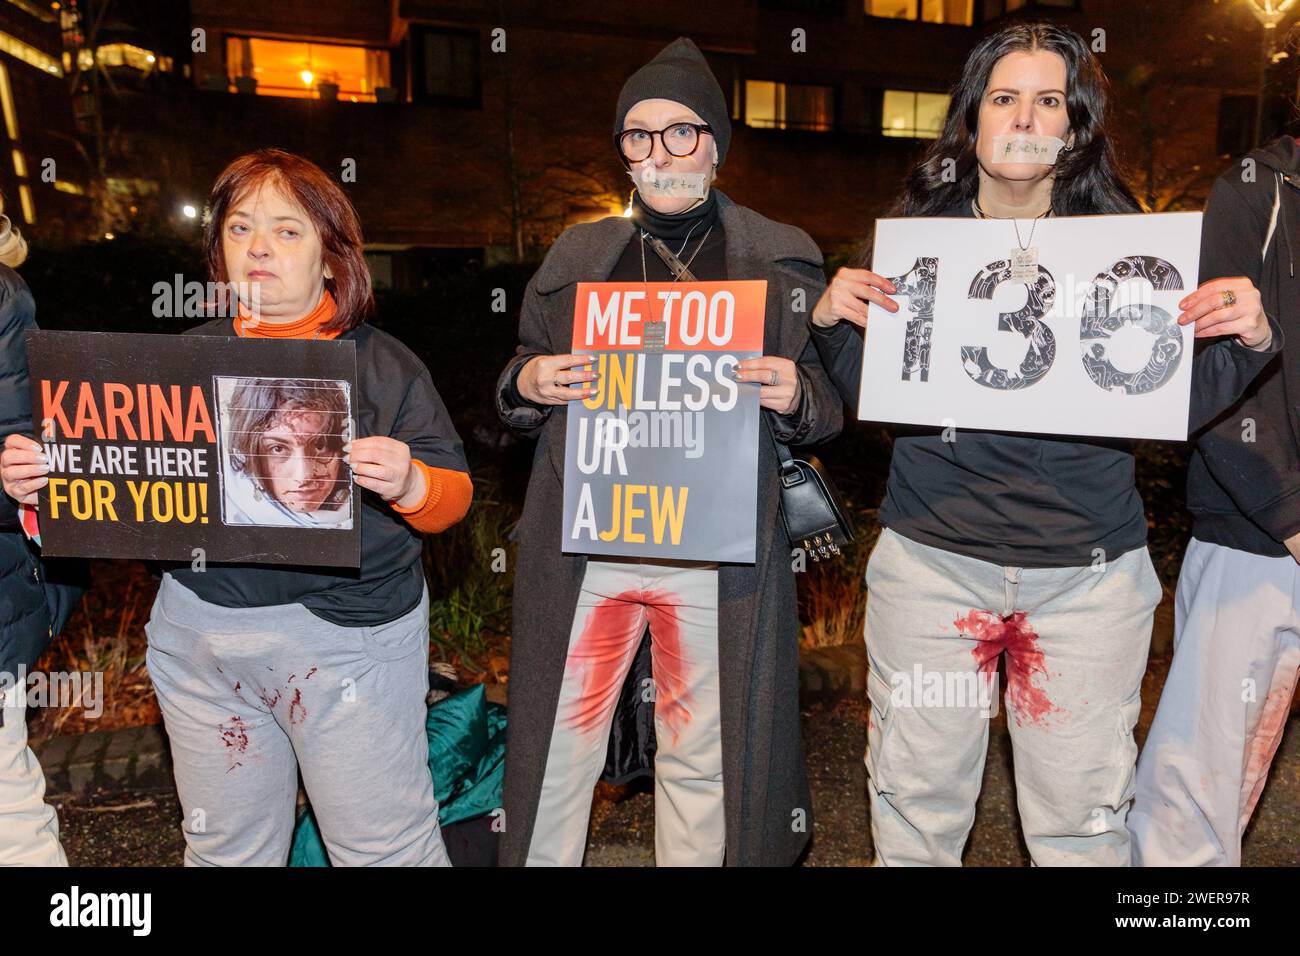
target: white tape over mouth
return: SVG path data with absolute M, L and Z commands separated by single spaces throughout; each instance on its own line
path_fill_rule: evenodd
M 1011 136 L 996 136 L 993 141 L 994 147 L 993 164 L 1027 163 L 1049 165 L 1055 164 L 1059 153 L 1066 145 L 1063 140 L 1053 136 L 1022 134 Z
M 643 195 L 667 198 L 686 198 L 701 199 L 706 197 L 708 183 L 706 173 L 692 173 L 670 172 L 659 170 L 653 165 L 647 165 L 639 170 L 629 170 L 629 175 Z

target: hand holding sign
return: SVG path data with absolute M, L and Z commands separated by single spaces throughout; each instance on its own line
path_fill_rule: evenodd
M 754 562 L 756 538 L 760 404 L 782 413 L 798 406 L 800 386 L 795 364 L 786 358 L 761 355 L 766 294 L 765 280 L 725 282 L 579 283 L 575 303 L 572 343 L 578 354 L 536 358 L 526 365 L 560 380 L 549 399 L 554 404 L 582 397 L 567 408 L 562 549 L 566 552 L 709 561 Z M 594 361 L 597 374 L 570 370 L 573 365 Z M 566 382 L 596 382 L 595 387 L 569 388 Z M 521 373 L 521 394 L 529 383 Z
M 1263 351 L 1271 344 L 1272 334 L 1263 310 L 1260 292 L 1249 278 L 1243 276 L 1217 279 L 1204 283 L 1194 292 L 1179 303 L 1179 308 L 1184 310 L 1177 320 L 1181 326 L 1195 321 L 1195 338 L 1235 335 L 1243 346 Z
M 844 319 L 865 329 L 868 315 L 868 303 L 874 302 L 892 313 L 899 311 L 899 304 L 888 296 L 899 292 L 894 283 L 870 270 L 840 267 L 815 307 L 812 316 L 814 324 L 824 327 L 829 327 Z
M 37 440 L 15 433 L 6 436 L 3 450 L 0 454 L 0 475 L 5 493 L 20 504 L 35 505 L 38 499 L 37 491 L 48 484 L 49 465 L 43 448 Z
M 757 382 L 760 386 L 760 406 L 783 415 L 791 414 L 798 407 L 801 397 L 801 387 L 796 364 L 789 359 L 779 356 L 762 356 L 758 358 L 741 361 L 736 366 L 736 380 L 740 382 Z
M 37 499 L 42 549 L 46 555 L 340 567 L 358 567 L 361 525 L 355 519 L 353 482 L 340 450 L 356 430 L 356 345 L 349 341 L 254 341 L 220 335 L 164 335 L 34 331 L 26 333 L 34 428 L 40 440 L 10 435 L 0 456 L 4 488 L 22 503 Z M 421 494 L 422 479 L 410 479 L 409 449 L 395 441 L 376 450 L 373 438 L 353 451 L 368 479 L 389 493 Z
M 343 446 L 344 460 L 349 466 L 356 483 L 378 494 L 386 501 L 396 501 L 400 507 L 412 507 L 423 500 L 426 491 L 423 471 L 413 463 L 408 444 L 387 436 L 378 435 L 359 438 Z
M 576 399 L 588 398 L 595 393 L 594 385 L 598 377 L 594 365 L 595 357 L 588 355 L 562 354 L 537 356 L 523 366 L 517 380 L 517 388 L 525 399 L 540 404 L 560 405 Z M 579 388 L 570 388 L 574 383 L 593 383 Z
M 874 262 L 890 279 L 874 273 L 844 276 L 838 301 L 828 292 L 813 319 L 824 326 L 846 318 L 864 324 L 867 301 L 890 307 L 886 287 L 907 306 L 906 321 L 880 323 L 867 338 L 859 403 L 861 418 L 932 426 L 1107 437 L 1186 439 L 1194 330 L 1198 337 L 1234 335 L 1247 347 L 1266 347 L 1270 335 L 1253 286 L 1241 277 L 1209 283 L 1187 296 L 1187 280 L 1198 272 L 1200 214 L 1194 213 L 1045 218 L 1037 223 L 1037 256 L 1030 279 L 1017 275 L 1015 224 L 999 219 L 896 219 L 878 221 Z

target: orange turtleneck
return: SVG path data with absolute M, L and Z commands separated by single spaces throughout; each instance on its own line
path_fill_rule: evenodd
M 338 336 L 339 331 L 324 331 L 321 327 L 333 319 L 337 310 L 336 302 L 327 288 L 316 307 L 298 320 L 286 323 L 271 321 L 254 316 L 241 301 L 238 314 L 234 321 L 235 333 L 241 337 L 258 337 L 282 339 L 289 338 L 315 338 L 332 339 Z
M 432 467 L 413 457 L 412 462 L 422 471 L 425 481 L 425 495 L 423 501 L 410 508 L 401 508 L 395 501 L 389 503 L 415 530 L 426 533 L 443 531 L 464 518 L 472 498 L 472 483 L 466 473 L 448 469 Z M 299 319 L 288 323 L 253 321 L 253 316 L 241 302 L 238 316 L 234 320 L 234 330 L 238 336 L 280 339 L 332 339 L 340 335 L 338 331 L 326 331 L 321 328 L 333 319 L 338 308 L 329 290 L 325 290 L 320 302 L 311 312 Z

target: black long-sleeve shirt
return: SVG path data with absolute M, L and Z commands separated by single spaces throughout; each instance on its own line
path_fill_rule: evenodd
M 210 562 L 201 572 L 186 564 L 162 567 L 206 602 L 226 607 L 257 607 L 299 603 L 325 621 L 348 627 L 376 625 L 397 619 L 419 604 L 426 583 L 421 558 L 423 539 L 402 517 L 372 491 L 357 487 L 361 528 L 361 567 L 353 570 Z M 356 342 L 358 426 L 360 435 L 387 435 L 409 444 L 411 457 L 437 468 L 468 472 L 463 445 L 424 362 L 391 334 L 364 323 L 338 337 Z M 217 319 L 188 330 L 185 334 L 232 335 L 230 319 Z

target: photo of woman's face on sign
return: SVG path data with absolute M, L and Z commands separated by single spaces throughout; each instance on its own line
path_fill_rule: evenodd
M 343 460 L 343 445 L 351 439 L 351 408 L 348 382 L 327 379 L 215 378 L 222 466 L 222 515 L 223 523 L 349 529 L 353 526 L 351 475 Z

